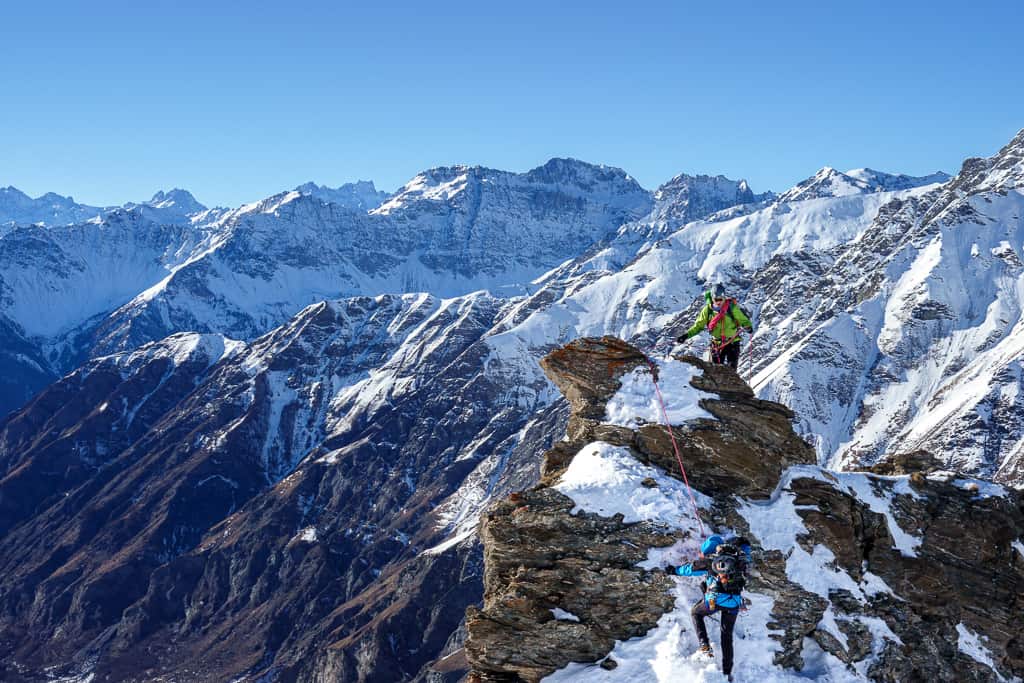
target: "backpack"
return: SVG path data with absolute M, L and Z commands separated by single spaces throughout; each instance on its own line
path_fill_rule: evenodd
M 706 326 L 707 330 L 713 334 L 712 330 L 716 326 L 727 316 L 739 327 L 739 322 L 736 318 L 733 309 L 737 309 L 741 313 L 749 320 L 751 319 L 749 314 L 742 308 L 736 300 L 732 298 L 728 298 L 723 305 L 722 309 L 715 314 L 709 321 Z
M 745 586 L 746 580 L 746 563 L 739 548 L 729 543 L 725 543 L 718 546 L 716 553 L 710 560 L 710 579 L 708 589 L 718 593 L 739 595 Z

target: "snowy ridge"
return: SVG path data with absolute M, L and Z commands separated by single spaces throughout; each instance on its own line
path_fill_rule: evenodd
M 354 183 L 347 183 L 335 188 L 324 186 L 311 182 L 304 183 L 294 189 L 304 195 L 312 196 L 323 201 L 356 210 L 369 211 L 377 208 L 390 197 L 389 193 L 377 190 L 372 181 L 358 181 Z
M 899 191 L 949 181 L 950 175 L 940 172 L 920 177 L 889 174 L 866 168 L 850 170 L 844 173 L 830 167 L 824 167 L 813 176 L 781 194 L 777 201 L 781 203 L 801 201 L 826 197 L 840 197 L 866 193 Z
M 0 226 L 8 228 L 16 226 L 40 225 L 46 227 L 57 227 L 92 222 L 100 222 L 110 214 L 121 211 L 133 211 L 145 218 L 159 223 L 176 224 L 205 223 L 212 217 L 212 212 L 222 212 L 224 209 L 209 209 L 197 201 L 188 191 L 176 188 L 167 192 L 159 191 L 148 201 L 139 203 L 129 202 L 120 207 L 97 207 L 78 203 L 71 197 L 67 197 L 51 192 L 34 199 L 12 186 L 0 189 Z

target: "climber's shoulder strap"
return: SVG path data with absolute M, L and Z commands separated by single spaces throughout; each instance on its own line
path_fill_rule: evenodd
M 723 320 L 726 315 L 730 314 L 730 312 L 733 301 L 732 299 L 726 299 L 721 308 L 709 321 L 706 328 L 711 331 Z

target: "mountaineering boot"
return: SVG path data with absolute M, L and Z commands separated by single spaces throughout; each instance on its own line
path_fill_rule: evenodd
M 714 658 L 714 652 L 710 644 L 701 644 L 699 648 L 699 652 L 704 655 L 710 658 Z

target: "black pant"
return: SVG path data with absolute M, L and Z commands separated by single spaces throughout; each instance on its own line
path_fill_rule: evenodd
M 704 621 L 705 617 L 709 616 L 716 611 L 720 612 L 721 629 L 722 671 L 727 676 L 731 673 L 733 662 L 733 629 L 737 619 L 738 609 L 709 608 L 703 598 L 694 604 L 691 610 L 692 621 L 699 641 L 701 645 L 710 645 Z
M 715 364 L 726 364 L 736 370 L 738 366 L 741 348 L 741 342 L 737 340 L 720 347 L 715 346 L 713 341 L 710 353 Z

